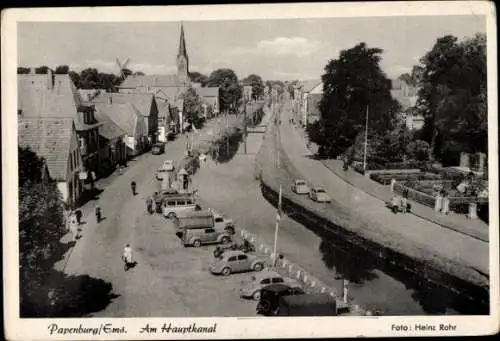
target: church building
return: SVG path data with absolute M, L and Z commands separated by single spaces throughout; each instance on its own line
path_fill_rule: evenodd
M 216 115 L 219 113 L 219 87 L 203 87 L 199 84 L 191 82 L 189 75 L 189 59 L 186 46 L 184 30 L 181 23 L 180 33 L 180 37 L 176 61 L 177 67 L 177 73 L 173 75 L 131 75 L 126 78 L 119 88 L 119 92 L 124 93 L 150 93 L 154 94 L 157 102 L 161 102 L 168 103 L 169 108 L 177 108 L 182 118 L 182 94 L 191 86 L 199 95 L 203 105 L 203 111 L 202 115 L 208 116 L 209 114 Z

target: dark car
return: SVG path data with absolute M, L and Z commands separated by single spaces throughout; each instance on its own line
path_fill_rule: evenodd
M 177 195 L 180 193 L 175 189 L 167 189 L 157 192 L 154 196 L 153 194 L 153 199 L 157 214 L 162 212 L 161 207 L 163 200 L 173 195 Z
M 337 316 L 337 306 L 335 298 L 330 296 L 329 294 L 305 294 L 303 295 L 299 295 L 283 296 L 279 298 L 279 308 L 275 315 L 282 316 Z
M 268 316 L 277 314 L 280 304 L 280 297 L 296 295 L 302 295 L 306 293 L 302 290 L 304 289 L 283 284 L 272 284 L 262 288 L 259 302 L 257 306 L 257 313 Z
M 164 153 L 165 151 L 165 143 L 157 143 L 152 146 L 152 154 L 155 155 L 159 155 Z

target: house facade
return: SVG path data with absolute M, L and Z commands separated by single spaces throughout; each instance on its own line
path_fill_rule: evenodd
M 46 74 L 18 74 L 18 119 L 37 118 L 71 118 L 74 122 L 84 169 L 89 174 L 100 174 L 99 149 L 99 137 L 98 130 L 101 124 L 95 119 L 94 112 L 95 108 L 91 105 L 85 104 L 80 95 L 80 94 L 67 74 L 59 74 L 55 75 L 50 72 Z
M 321 98 L 323 94 L 323 85 L 321 80 L 309 80 L 301 83 L 300 94 L 300 106 L 301 104 L 300 113 L 301 111 L 300 119 L 300 123 L 304 126 L 313 122 L 319 119 L 319 112 L 318 105 Z
M 37 156 L 44 159 L 46 167 L 50 179 L 55 182 L 60 193 L 62 201 L 70 207 L 74 207 L 78 202 L 83 191 L 83 183 L 80 179 L 80 173 L 83 169 L 83 161 L 74 122 L 72 118 L 22 118 L 18 120 L 18 143 L 20 147 L 28 148 L 37 154 Z
M 397 79 L 392 81 L 392 88 L 390 91 L 393 98 L 398 101 L 401 107 L 401 111 L 397 115 L 400 121 L 404 123 L 409 130 L 418 130 L 422 128 L 424 124 L 424 117 L 420 114 L 416 113 L 414 109 L 418 98 L 418 90 L 417 88 L 407 84 L 401 80 Z
M 109 120 L 113 122 L 125 134 L 121 135 L 127 151 L 127 156 L 135 156 L 146 150 L 147 146 L 147 141 L 148 131 L 144 119 L 138 111 L 132 104 L 126 103 L 96 103 L 96 113 L 99 118 L 104 121 Z

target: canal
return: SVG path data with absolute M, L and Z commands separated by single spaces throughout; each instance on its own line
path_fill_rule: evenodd
M 432 315 L 455 314 L 477 314 L 485 312 L 459 300 L 456 296 L 447 290 L 433 286 L 398 270 L 383 262 L 377 261 L 360 249 L 339 239 L 332 234 L 284 216 L 281 220 L 278 243 L 278 251 L 291 261 L 299 265 L 323 282 L 342 293 L 342 278 L 349 279 L 349 295 L 355 303 L 373 311 L 377 311 L 384 315 Z M 229 148 L 230 154 L 222 158 L 221 162 L 215 162 L 210 158 L 201 163 L 193 179 L 194 188 L 198 188 L 200 197 L 211 207 L 225 214 L 234 220 L 236 226 L 258 235 L 260 239 L 268 245 L 272 245 L 274 239 L 276 210 L 264 197 L 259 182 L 255 179 L 254 160 L 260 148 L 264 134 L 255 133 L 248 136 L 245 155 L 243 144 L 240 138 L 232 139 L 234 145 Z

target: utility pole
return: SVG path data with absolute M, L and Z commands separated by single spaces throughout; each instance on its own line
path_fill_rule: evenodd
M 245 99 L 244 101 L 244 154 L 247 154 L 247 107 L 247 103 Z
M 364 172 L 366 172 L 367 162 L 367 154 L 368 136 L 368 122 L 369 108 L 368 104 L 366 108 L 365 131 L 365 136 L 364 149 L 364 153 L 363 168 Z

